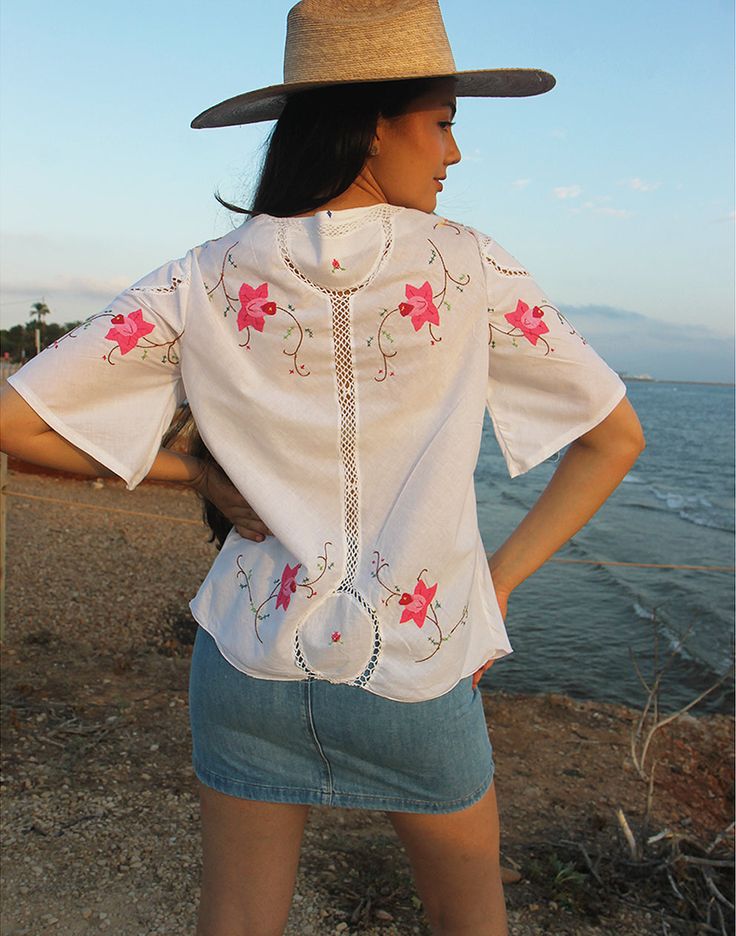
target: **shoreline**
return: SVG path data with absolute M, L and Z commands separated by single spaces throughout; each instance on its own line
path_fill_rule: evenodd
M 213 557 L 193 492 L 148 482 L 131 495 L 122 483 L 13 472 L 7 488 L 53 501 L 8 497 L 6 628 L 2 649 L 2 832 L 6 856 L 0 926 L 8 935 L 52 930 L 72 936 L 108 931 L 115 936 L 163 936 L 194 931 L 200 856 L 197 785 L 192 771 L 187 699 L 193 628 L 187 605 L 191 581 L 201 581 Z M 481 692 L 495 760 L 504 863 L 520 870 L 522 881 L 506 889 L 510 927 L 515 936 L 626 934 L 632 936 L 660 935 L 665 916 L 672 934 L 688 934 L 694 924 L 675 920 L 673 897 L 655 888 L 654 874 L 629 880 L 631 862 L 615 815 L 621 809 L 638 838 L 664 833 L 708 843 L 726 829 L 733 816 L 733 719 L 726 715 L 685 716 L 657 734 L 651 753 L 657 761 L 652 814 L 644 830 L 647 788 L 630 761 L 631 734 L 638 712 L 632 707 L 550 693 L 531 695 L 496 689 L 491 679 Z M 287 936 L 429 936 L 404 853 L 384 813 L 319 806 L 310 811 Z M 76 510 L 75 502 L 114 509 Z M 583 855 L 606 885 L 598 886 Z
M 689 380 L 679 379 L 653 378 L 648 377 L 632 376 L 624 374 L 618 374 L 624 382 L 634 382 L 664 384 L 677 384 L 707 386 L 718 386 L 736 388 L 736 383 L 725 381 Z
M 177 619 L 179 628 L 186 628 L 185 618 L 189 615 L 188 602 L 207 573 L 215 554 L 214 548 L 208 541 L 209 531 L 202 522 L 200 505 L 196 494 L 174 483 L 144 480 L 132 493 L 121 479 L 111 476 L 98 479 L 49 469 L 8 457 L 7 500 L 8 522 L 8 594 L 6 616 L 6 633 L 12 633 L 12 620 L 18 606 L 14 603 L 12 573 L 14 544 L 11 540 L 14 514 L 29 510 L 28 519 L 43 526 L 61 517 L 75 517 L 74 529 L 91 554 L 108 551 L 114 554 L 117 540 L 125 541 L 127 527 L 133 531 L 133 541 L 145 536 L 145 530 L 160 517 L 163 523 L 177 520 L 176 529 L 181 530 L 181 522 L 189 527 L 186 539 L 175 546 L 182 551 L 180 564 L 167 564 L 172 582 L 179 580 L 182 586 L 176 589 L 176 603 L 158 601 L 160 614 L 166 619 Z M 550 692 L 543 690 L 493 689 L 493 677 L 491 671 L 481 682 L 481 691 L 501 691 L 505 694 L 544 699 Z M 591 695 L 573 695 L 552 690 L 552 694 L 561 694 L 575 702 L 585 702 L 595 705 L 623 705 L 637 711 L 636 701 L 611 701 Z M 703 710 L 696 706 L 688 716 L 698 719 L 713 715 L 731 716 L 732 712 Z M 155 532 L 162 551 L 170 552 L 172 546 L 160 529 Z M 678 706 L 660 698 L 660 709 L 667 714 L 678 711 Z M 167 588 L 166 576 L 162 570 L 158 577 L 161 589 Z M 77 516 L 75 504 L 93 508 Z M 62 537 L 56 545 L 58 549 L 69 548 Z M 84 642 L 86 634 L 81 630 L 77 636 Z M 99 532 L 99 540 L 94 544 L 94 530 Z M 42 499 L 24 501 L 24 495 Z M 189 575 L 182 576 L 182 569 L 189 569 Z M 101 605 L 96 597 L 91 605 Z M 108 515 L 102 507 L 112 508 Z M 30 604 L 35 604 L 35 597 L 31 595 Z

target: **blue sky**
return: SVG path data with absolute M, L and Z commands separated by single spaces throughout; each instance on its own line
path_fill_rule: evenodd
M 487 232 L 517 256 L 616 369 L 674 379 L 733 380 L 734 242 L 734 11 L 729 0 L 498 0 L 445 0 L 443 12 L 458 69 L 530 65 L 552 71 L 559 84 L 545 96 L 513 100 L 460 100 L 455 133 L 465 159 L 451 171 L 437 210 Z M 234 221 L 213 199 L 213 190 L 244 200 L 256 172 L 259 149 L 271 125 L 192 131 L 188 124 L 200 110 L 231 95 L 281 81 L 287 3 L 202 3 L 130 0 L 124 5 L 5 1 L 2 8 L 1 90 L 0 327 L 27 320 L 30 304 L 44 297 L 57 323 L 85 317 L 99 310 L 122 288 L 193 245 L 227 231 Z

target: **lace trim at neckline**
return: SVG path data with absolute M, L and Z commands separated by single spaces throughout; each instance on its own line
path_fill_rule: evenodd
M 319 211 L 314 215 L 302 217 L 272 218 L 278 226 L 294 227 L 313 227 L 321 234 L 328 236 L 341 236 L 376 220 L 389 220 L 398 213 L 405 210 L 403 207 L 382 203 L 378 205 L 332 211 Z
M 315 290 L 332 297 L 341 297 L 351 295 L 367 287 L 379 272 L 391 251 L 393 240 L 393 228 L 391 220 L 395 213 L 404 209 L 382 204 L 370 209 L 370 220 L 380 219 L 383 232 L 384 245 L 373 268 L 362 281 L 341 289 L 332 289 L 314 281 L 300 269 L 290 255 L 287 240 L 287 231 L 301 225 L 299 223 L 300 219 L 277 219 L 276 238 L 278 250 L 283 263 L 294 275 Z M 355 228 L 363 226 L 367 213 L 357 222 L 349 221 L 339 226 L 339 232 L 344 233 Z M 327 232 L 335 232 L 336 228 L 328 228 Z M 290 224 L 293 220 L 297 224 Z

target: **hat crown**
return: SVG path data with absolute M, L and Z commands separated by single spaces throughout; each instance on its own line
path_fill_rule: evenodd
M 456 73 L 456 68 L 437 0 L 302 0 L 289 11 L 284 61 L 284 80 L 286 84 L 306 82 L 375 81 Z
M 555 85 L 554 76 L 538 69 L 502 68 L 457 72 L 437 0 L 302 0 L 289 11 L 284 59 L 284 82 L 235 96 L 203 111 L 191 122 L 194 128 L 229 126 L 279 118 L 290 95 L 307 90 L 357 83 L 453 76 L 456 96 L 515 97 L 542 94 Z

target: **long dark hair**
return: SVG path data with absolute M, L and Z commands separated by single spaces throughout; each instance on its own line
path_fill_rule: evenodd
M 379 117 L 390 119 L 405 113 L 412 102 L 432 89 L 438 82 L 447 79 L 421 78 L 392 81 L 349 84 L 305 91 L 290 96 L 268 139 L 256 191 L 250 208 L 240 207 L 225 200 L 218 193 L 215 197 L 225 207 L 234 212 L 255 217 L 261 214 L 285 217 L 312 211 L 345 192 L 357 177 L 368 159 Z M 207 462 L 215 461 L 198 433 L 189 409 L 186 405 L 165 436 L 162 445 L 168 446 L 178 439 L 190 453 Z M 210 502 L 203 498 L 203 517 L 213 533 L 210 538 L 220 549 L 233 524 Z

